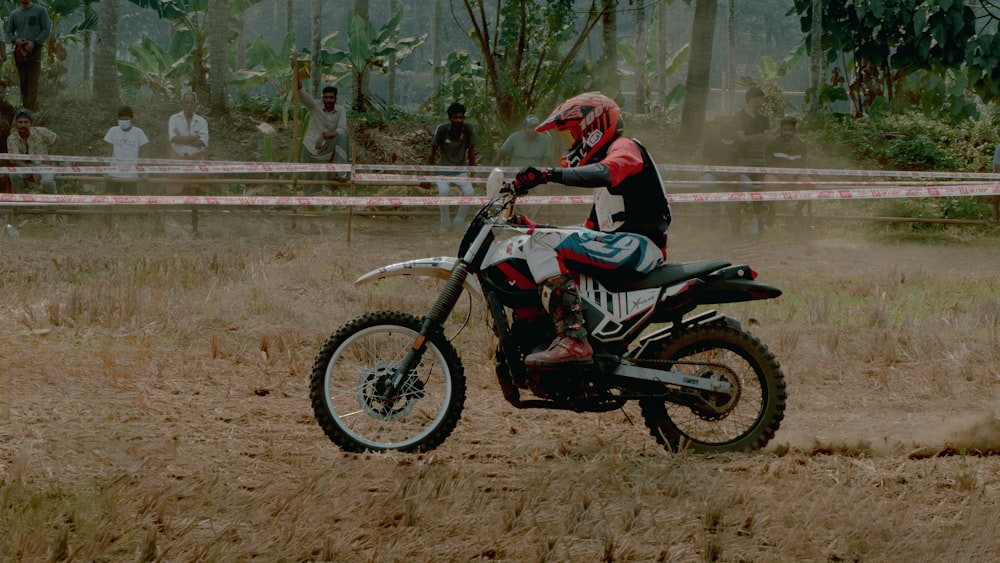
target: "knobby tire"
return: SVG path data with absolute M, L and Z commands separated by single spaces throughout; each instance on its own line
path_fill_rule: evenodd
M 344 450 L 350 452 L 379 451 L 424 452 L 439 446 L 455 428 L 463 410 L 466 393 L 466 381 L 461 360 L 451 343 L 440 333 L 429 336 L 421 363 L 411 372 L 399 397 L 389 403 L 376 393 L 378 380 L 398 365 L 419 333 L 422 319 L 400 312 L 377 312 L 363 315 L 347 323 L 333 333 L 322 346 L 313 364 L 310 381 L 310 397 L 316 419 L 328 438 Z

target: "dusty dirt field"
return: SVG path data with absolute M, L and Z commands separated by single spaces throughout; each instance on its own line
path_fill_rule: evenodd
M 669 454 L 656 446 L 635 410 L 597 415 L 515 410 L 503 401 L 487 358 L 482 316 L 477 312 L 457 340 L 470 384 L 465 414 L 451 437 L 436 451 L 422 455 L 346 455 L 329 442 L 313 419 L 306 386 L 313 356 L 332 329 L 367 310 L 386 308 L 421 314 L 432 300 L 432 282 L 373 291 L 353 288 L 352 279 L 383 263 L 454 252 L 457 240 L 436 234 L 435 219 L 355 218 L 348 245 L 345 217 L 328 220 L 202 217 L 202 236 L 193 239 L 183 214 L 157 228 L 137 219 L 123 219 L 108 233 L 100 220 L 31 218 L 18 239 L 0 238 L 0 559 L 108 561 L 811 561 L 996 560 L 1000 555 L 1000 460 L 977 453 L 1000 450 L 997 401 L 1000 390 L 1000 245 L 989 237 L 938 245 L 872 243 L 851 232 L 817 232 L 807 238 L 778 231 L 759 243 L 733 242 L 690 227 L 675 228 L 671 244 L 673 261 L 720 257 L 750 264 L 787 294 L 775 302 L 724 308 L 768 344 L 782 363 L 788 382 L 788 411 L 778 435 L 763 453 L 708 457 Z

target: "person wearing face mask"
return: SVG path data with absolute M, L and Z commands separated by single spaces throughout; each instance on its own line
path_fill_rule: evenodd
M 23 107 L 15 112 L 13 129 L 8 137 L 8 152 L 12 154 L 31 155 L 48 155 L 50 149 L 58 140 L 58 136 L 52 131 L 44 127 L 38 127 L 32 126 L 34 115 L 32 111 Z M 54 173 L 39 174 L 39 185 L 43 192 L 52 193 L 58 193 Z M 11 174 L 11 181 L 15 193 L 24 193 L 24 184 L 27 174 Z M 18 160 L 14 162 L 15 166 L 33 166 L 33 162 L 29 160 Z M 51 163 L 43 161 L 39 165 L 46 165 Z
M 118 124 L 108 130 L 103 140 L 110 145 L 115 166 L 136 166 L 139 157 L 141 147 L 147 144 L 149 140 L 143 130 L 131 124 L 135 114 L 130 106 L 121 106 L 117 112 Z M 117 171 L 109 173 L 110 179 L 106 185 L 106 193 L 129 195 L 138 195 L 136 179 L 139 175 L 135 170 Z

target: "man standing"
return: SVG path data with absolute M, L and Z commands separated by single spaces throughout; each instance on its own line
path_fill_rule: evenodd
M 103 139 L 112 148 L 112 156 L 117 166 L 136 166 L 140 152 L 140 148 L 150 142 L 143 130 L 132 125 L 132 120 L 134 116 L 132 108 L 128 106 L 121 106 L 117 112 L 117 125 L 109 129 Z M 138 172 L 132 171 L 125 172 L 113 172 L 108 175 L 114 180 L 108 183 L 106 192 L 127 195 L 138 195 L 137 184 L 135 180 L 138 176 Z
M 6 100 L 6 83 L 0 79 L 0 153 L 8 153 L 8 136 L 10 135 L 16 108 Z M 10 179 L 6 175 L 0 178 L 0 193 L 8 193 L 12 191 Z M 13 165 L 7 160 L 1 160 L 0 165 L 7 166 Z M 0 43 L 1 48 L 4 43 Z
M 301 87 L 301 81 L 298 72 L 294 72 L 296 85 L 303 103 L 310 111 L 309 123 L 303 139 L 303 145 L 300 157 L 301 163 L 326 163 L 347 164 L 347 131 L 346 110 L 337 104 L 338 90 L 335 86 L 325 86 L 322 91 L 321 100 L 322 106 Z M 303 190 L 304 195 L 315 195 L 321 191 L 322 185 L 304 185 Z M 325 172 L 311 174 L 310 179 L 326 181 L 331 177 Z M 347 179 L 346 173 L 337 173 L 337 179 L 342 181 Z
M 182 111 L 171 116 L 168 123 L 168 138 L 171 145 L 171 151 L 170 158 L 185 160 L 202 160 L 209 141 L 209 133 L 207 120 L 194 112 L 198 106 L 198 99 L 195 93 L 190 91 L 183 94 L 181 100 Z M 192 195 L 197 195 L 204 191 L 204 184 L 178 184 L 170 183 L 167 188 L 167 195 L 180 195 L 186 192 Z M 186 174 L 185 178 L 203 178 L 203 175 Z
M 33 3 L 29 0 L 20 0 L 20 7 L 14 10 L 9 17 L 6 28 L 7 39 L 13 44 L 15 63 L 20 81 L 21 105 L 33 111 L 38 111 L 37 97 L 38 93 L 38 84 L 41 71 L 41 55 L 44 43 L 48 40 L 51 30 L 51 22 L 46 9 Z
M 761 88 L 753 86 L 746 91 L 745 98 L 745 108 L 734 117 L 734 126 L 736 130 L 736 138 L 739 142 L 739 165 L 749 167 L 762 167 L 766 165 L 764 148 L 770 137 L 770 123 L 766 115 L 762 113 L 761 109 L 765 102 L 765 94 Z M 765 205 L 758 202 L 752 202 L 751 236 L 759 236 L 763 229 L 762 216 L 765 211 Z M 739 208 L 732 208 L 736 211 L 732 226 L 735 234 L 739 234 L 740 227 L 739 214 Z M 756 182 L 760 180 L 760 174 L 751 174 L 749 178 Z M 761 187 L 752 187 L 754 191 L 759 191 Z
M 527 115 L 524 120 L 522 129 L 511 133 L 497 152 L 492 161 L 493 166 L 500 165 L 504 160 L 508 160 L 510 166 L 520 169 L 529 166 L 540 167 L 548 167 L 554 164 L 551 145 L 551 139 L 548 133 L 538 133 L 535 129 L 541 122 L 535 115 Z M 542 205 L 523 205 L 519 208 L 525 214 L 534 217 L 548 217 L 541 213 Z M 542 196 L 551 195 L 553 191 L 549 186 L 539 186 L 533 195 Z
M 33 113 L 26 108 L 21 108 L 16 111 L 14 121 L 14 129 L 8 137 L 8 150 L 11 154 L 34 155 L 48 155 L 50 149 L 58 140 L 58 136 L 46 127 L 32 127 Z M 42 191 L 50 193 L 58 193 L 53 172 L 40 174 L 39 184 Z M 24 181 L 27 174 L 11 174 L 11 181 L 15 193 L 24 193 Z M 33 161 L 19 160 L 14 162 L 15 166 L 31 166 Z
M 428 165 L 454 166 L 458 167 L 465 166 L 474 167 L 476 163 L 475 145 L 476 138 L 473 126 L 465 123 L 466 109 L 464 105 L 456 102 L 447 108 L 448 122 L 440 124 L 436 127 L 428 160 Z M 470 206 L 466 205 L 460 206 L 452 224 L 449 206 L 443 204 L 439 207 L 440 215 L 440 231 L 447 231 L 452 225 L 459 226 L 464 223 Z M 437 186 L 439 196 L 449 196 L 452 184 L 459 188 L 463 196 L 474 196 L 474 190 L 470 181 L 438 181 Z M 460 175 L 462 172 L 451 172 L 440 175 Z M 440 162 L 437 161 L 440 153 Z
M 552 165 L 551 140 L 547 134 L 540 134 L 534 129 L 540 124 L 540 120 L 534 115 L 527 115 L 523 122 L 523 128 L 510 134 L 498 151 L 493 160 L 492 165 L 500 165 L 504 159 L 509 160 L 509 165 L 520 169 L 528 166 L 545 167 Z

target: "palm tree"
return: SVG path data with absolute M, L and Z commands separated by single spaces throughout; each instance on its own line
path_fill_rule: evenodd
M 119 0 L 102 0 L 94 51 L 94 92 L 96 99 L 110 109 L 120 105 L 120 92 L 118 76 L 116 51 L 117 45 L 117 33 L 119 14 Z
M 685 90 L 685 98 L 682 112 L 680 132 L 685 145 L 693 147 L 700 146 L 704 125 L 710 77 L 715 25 L 718 0 L 697 0 L 692 28 L 691 52 Z
M 227 112 L 227 82 L 229 78 L 228 49 L 227 50 L 229 31 L 229 0 L 210 0 L 209 7 L 209 27 L 211 31 L 208 37 L 209 59 L 209 89 L 210 95 L 209 106 L 214 112 L 223 113 Z
M 635 0 L 635 28 L 636 32 L 635 41 L 637 68 L 635 75 L 635 111 L 641 114 L 647 111 L 646 103 L 648 94 L 647 91 L 647 81 L 645 69 L 647 56 L 647 27 L 644 0 Z

